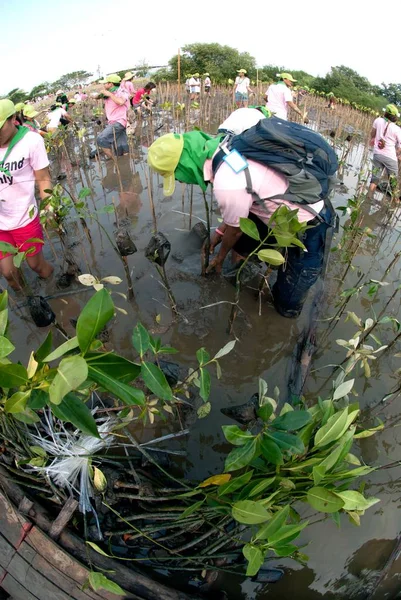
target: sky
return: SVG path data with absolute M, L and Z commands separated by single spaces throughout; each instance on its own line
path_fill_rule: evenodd
M 168 2 L 164 0 L 152 0 L 148 3 L 129 0 L 71 0 L 60 5 L 52 0 L 20 0 L 15 3 L 6 1 L 2 7 L 0 50 L 2 61 L 2 75 L 0 83 L 0 96 L 17 87 L 27 90 L 44 81 L 54 81 L 67 72 L 83 69 L 96 74 L 99 68 L 101 74 L 127 69 L 143 61 L 152 65 L 164 65 L 185 44 L 197 42 L 226 44 L 248 52 L 256 58 L 258 66 L 274 64 L 297 70 L 301 69 L 315 75 L 324 75 L 333 66 L 343 64 L 356 70 L 375 84 L 401 82 L 401 75 L 398 68 L 399 39 L 389 23 L 401 22 L 401 1 L 387 0 L 384 15 L 377 9 L 375 13 L 364 0 L 338 0 L 334 2 L 287 0 L 276 5 L 283 11 L 274 11 L 274 4 L 258 0 L 253 0 L 248 13 L 245 2 L 238 0 L 230 3 L 231 9 L 227 10 L 228 2 L 215 0 L 202 0 L 201 8 L 197 2 Z M 381 24 L 379 30 L 374 25 L 378 18 Z M 383 41 L 383 52 L 379 49 Z

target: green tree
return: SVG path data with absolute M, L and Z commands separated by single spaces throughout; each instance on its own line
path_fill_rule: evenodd
M 383 83 L 381 84 L 380 93 L 389 101 L 387 102 L 393 103 L 397 105 L 401 105 L 401 84 L 391 83 L 387 84 Z
M 41 96 L 47 94 L 51 86 L 51 83 L 47 81 L 33 87 L 29 94 L 29 99 L 32 99 L 38 96 Z
M 54 82 L 51 85 L 52 90 L 56 90 L 57 88 L 66 89 L 71 89 L 79 84 L 83 84 L 93 74 L 83 70 L 78 70 L 80 71 L 71 72 L 64 75 Z
M 3 97 L 10 99 L 15 104 L 20 102 L 24 102 L 28 97 L 27 93 L 21 89 L 19 88 L 14 88 L 7 94 Z
M 296 80 L 298 85 L 307 85 L 311 87 L 311 84 L 314 79 L 314 76 L 302 70 L 292 70 L 286 67 L 273 65 L 265 65 L 259 71 L 259 79 L 266 82 L 273 81 L 277 80 L 277 74 L 283 72 L 287 72 L 291 73 Z
M 213 81 L 218 82 L 226 82 L 229 78 L 233 79 L 238 69 L 243 68 L 247 70 L 247 74 L 252 78 L 256 78 L 256 59 L 246 52 L 241 53 L 236 49 L 229 46 L 223 46 L 217 43 L 204 44 L 202 43 L 194 43 L 183 47 L 181 59 L 181 74 L 183 79 L 189 73 L 199 72 L 201 74 L 208 71 Z M 170 59 L 169 63 L 171 71 L 171 79 L 177 79 L 178 75 L 178 70 L 177 65 L 178 59 L 177 54 Z

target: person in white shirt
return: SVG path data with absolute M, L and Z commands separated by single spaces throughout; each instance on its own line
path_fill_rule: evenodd
M 205 73 L 204 76 L 205 77 L 204 82 L 204 90 L 205 94 L 209 94 L 210 93 L 211 85 L 211 81 L 209 73 Z
M 72 120 L 65 109 L 57 103 L 51 107 L 50 111 L 47 115 L 49 122 L 47 126 L 47 132 L 55 132 L 59 127 L 61 119 L 63 119 L 66 121 L 71 122 Z
M 235 80 L 234 89 L 235 101 L 238 108 L 248 106 L 248 94 L 253 92 L 250 87 L 250 80 L 246 75 L 247 71 L 244 69 L 240 69 L 237 71 L 239 74 Z
M 294 102 L 291 90 L 292 85 L 296 81 L 290 73 L 285 72 L 277 74 L 279 81 L 275 84 L 270 85 L 266 93 L 266 101 L 267 99 L 266 107 L 277 117 L 284 120 L 288 120 L 288 108 L 292 108 L 296 113 L 300 115 L 305 123 L 308 122 L 306 113 L 303 113 Z
M 192 77 L 191 73 L 190 75 L 189 73 L 185 82 L 185 88 L 188 95 L 189 95 L 191 90 L 190 89 L 190 80 Z
M 195 100 L 199 97 L 200 93 L 200 84 L 199 73 L 196 73 L 192 75 L 192 76 L 189 83 L 190 85 L 191 100 Z

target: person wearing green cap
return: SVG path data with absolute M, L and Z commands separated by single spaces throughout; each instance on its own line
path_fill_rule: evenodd
M 266 106 L 273 115 L 281 119 L 286 120 L 288 119 L 288 109 L 290 108 L 300 115 L 304 122 L 307 123 L 307 114 L 302 112 L 298 107 L 293 100 L 291 88 L 296 81 L 290 73 L 283 72 L 283 73 L 276 74 L 279 80 L 276 84 L 271 84 L 266 92 Z
M 372 197 L 376 189 L 381 177 L 384 172 L 389 179 L 391 188 L 396 188 L 397 184 L 399 167 L 398 162 L 401 155 L 401 128 L 395 123 L 400 116 L 398 108 L 393 104 L 388 104 L 385 108 L 383 117 L 376 118 L 372 127 L 370 144 L 373 148 L 373 165 L 371 181 L 368 193 L 368 197 Z
M 9 99 L 2 99 L 0 103 L 0 196 L 1 200 L 0 215 L 0 241 L 11 245 L 23 251 L 29 251 L 26 255 L 26 260 L 31 269 L 35 271 L 41 278 L 48 278 L 53 272 L 53 266 L 45 260 L 42 250 L 43 242 L 43 233 L 39 218 L 37 205 L 35 197 L 35 182 L 38 186 L 41 199 L 45 201 L 52 186 L 49 171 L 49 161 L 43 140 L 40 136 L 26 128 L 15 125 L 15 106 Z M 0 251 L 0 273 L 14 290 L 19 290 L 24 286 L 18 270 L 13 263 L 13 256 L 6 251 Z M 37 240 L 31 242 L 33 238 Z
M 127 115 L 129 107 L 129 94 L 125 90 L 120 88 L 121 78 L 116 74 L 111 74 L 100 82 L 104 84 L 104 88 L 100 94 L 105 100 L 104 106 L 108 124 L 104 130 L 98 135 L 97 141 L 98 145 L 103 151 L 108 158 L 112 159 L 114 154 L 118 156 L 129 152 L 126 129 L 127 125 Z

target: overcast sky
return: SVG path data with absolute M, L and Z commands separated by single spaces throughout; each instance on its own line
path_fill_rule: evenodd
M 333 66 L 343 64 L 356 70 L 376 84 L 401 81 L 398 53 L 400 42 L 390 23 L 401 22 L 401 1 L 388 0 L 382 13 L 378 7 L 375 11 L 364 0 L 340 0 L 325 2 L 315 0 L 297 1 L 290 0 L 273 4 L 256 0 L 251 3 L 203 0 L 200 5 L 196 2 L 168 2 L 164 0 L 151 0 L 147 2 L 136 2 L 132 0 L 74 0 L 61 4 L 48 0 L 19 0 L 19 2 L 4 2 L 2 8 L 0 44 L 2 71 L 0 94 L 5 94 L 16 86 L 28 91 L 34 86 L 46 80 L 53 81 L 68 72 L 83 69 L 96 73 L 99 65 L 101 74 L 128 68 L 144 60 L 149 64 L 164 65 L 179 47 L 192 42 L 216 42 L 229 45 L 248 52 L 256 58 L 258 65 L 273 64 L 283 65 L 291 69 L 302 69 L 316 75 L 323 75 Z M 379 20 L 380 28 L 374 24 Z

